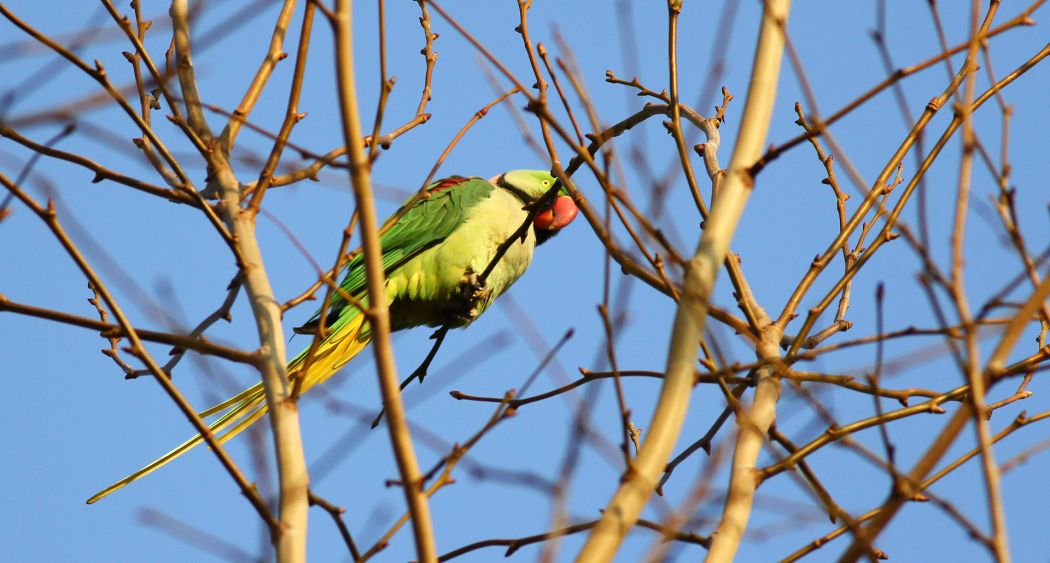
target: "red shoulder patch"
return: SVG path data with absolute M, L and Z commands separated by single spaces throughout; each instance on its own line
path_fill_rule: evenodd
M 469 178 L 458 176 L 450 176 L 452 177 L 445 178 L 433 184 L 427 191 L 428 196 L 433 195 L 452 188 L 469 180 Z

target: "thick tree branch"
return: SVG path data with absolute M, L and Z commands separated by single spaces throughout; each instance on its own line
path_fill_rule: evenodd
M 368 319 L 370 324 L 378 377 L 387 414 L 387 425 L 413 527 L 417 556 L 422 563 L 436 562 L 437 555 L 429 508 L 402 403 L 390 335 L 390 323 L 385 284 L 385 275 L 381 261 L 382 250 L 378 234 L 379 228 L 373 199 L 369 164 L 362 146 L 357 140 L 361 138 L 361 126 L 357 103 L 352 38 L 352 15 L 350 0 L 336 0 L 336 17 L 332 22 L 335 35 L 337 84 L 344 138 L 350 157 L 350 179 L 354 190 L 361 227 L 369 302 Z
M 786 20 L 789 0 L 770 1 L 766 6 L 739 137 L 725 182 L 713 204 L 707 225 L 699 241 L 696 253 L 687 266 L 682 294 L 673 324 L 664 383 L 647 435 L 635 462 L 628 470 L 619 489 L 607 506 L 599 523 L 592 532 L 578 558 L 587 561 L 610 561 L 626 533 L 633 525 L 654 489 L 674 447 L 687 411 L 692 388 L 695 359 L 702 335 L 717 274 L 728 252 L 730 242 L 753 186 L 750 168 L 760 155 L 765 142 L 776 93 L 783 47 L 783 32 L 779 26 Z M 734 553 L 736 544 L 724 534 L 719 553 Z M 709 558 L 720 540 L 715 536 Z M 719 555 L 710 560 L 719 561 Z
M 246 293 L 254 315 L 262 353 L 258 365 L 269 410 L 280 484 L 279 511 L 280 527 L 275 538 L 277 560 L 283 563 L 298 563 L 306 560 L 309 480 L 303 448 L 297 406 L 292 396 L 292 386 L 286 371 L 285 339 L 281 322 L 282 310 L 274 296 L 255 233 L 254 215 L 243 212 L 240 185 L 222 152 L 212 149 L 209 153 L 209 178 L 207 190 L 220 195 L 219 212 L 234 238 L 237 251 L 242 261 L 242 272 Z M 172 7 L 179 80 L 191 126 L 199 137 L 210 143 L 214 138 L 200 110 L 196 81 L 190 53 L 187 6 L 185 0 L 174 0 Z

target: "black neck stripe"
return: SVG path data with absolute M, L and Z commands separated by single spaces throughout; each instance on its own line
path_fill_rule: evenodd
M 501 175 L 498 180 L 497 186 L 510 192 L 524 204 L 530 204 L 536 200 L 523 190 L 512 185 L 505 180 L 505 175 Z

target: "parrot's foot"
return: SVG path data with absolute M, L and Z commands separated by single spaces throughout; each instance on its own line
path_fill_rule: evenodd
M 458 319 L 463 325 L 468 324 L 474 320 L 483 312 L 489 293 L 489 289 L 477 273 L 468 268 L 463 278 L 460 283 L 460 296 L 463 306 L 457 315 Z

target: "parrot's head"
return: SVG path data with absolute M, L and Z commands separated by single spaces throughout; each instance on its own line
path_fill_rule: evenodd
M 542 208 L 532 221 L 537 239 L 537 244 L 542 244 L 574 220 L 579 210 L 566 189 L 562 185 L 554 198 Z M 546 171 L 540 170 L 514 170 L 502 174 L 492 179 L 491 183 L 515 193 L 525 204 L 531 204 L 539 200 L 549 191 L 557 180 Z

